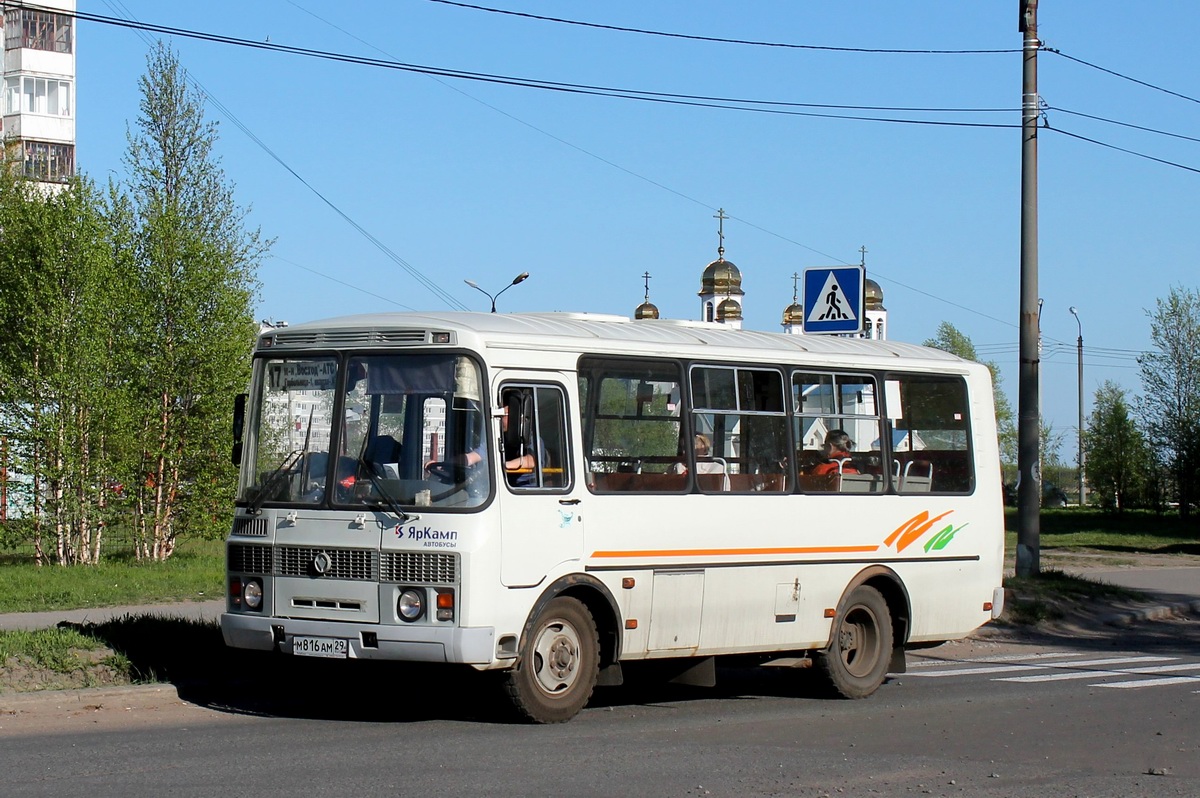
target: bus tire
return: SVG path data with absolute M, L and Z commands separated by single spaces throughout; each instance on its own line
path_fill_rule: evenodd
M 515 668 L 505 673 L 505 688 L 517 712 L 526 720 L 538 723 L 561 723 L 569 720 L 581 711 L 591 697 L 599 673 L 599 643 L 597 627 L 591 614 L 584 604 L 573 598 L 560 596 L 547 603 L 530 625 L 530 631 Z
M 819 652 L 816 657 L 817 670 L 829 689 L 838 696 L 850 699 L 864 698 L 872 694 L 882 683 L 887 672 L 893 645 L 893 637 L 890 613 L 885 600 L 877 589 L 861 584 L 848 594 L 839 609 L 829 647 Z

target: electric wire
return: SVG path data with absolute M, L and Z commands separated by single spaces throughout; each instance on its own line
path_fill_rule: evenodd
M 439 4 L 503 15 L 576 26 L 659 37 L 762 47 L 834 52 L 888 54 L 949 54 L 953 55 L 972 54 L 992 54 L 1021 53 L 1021 48 L 997 49 L 890 49 L 796 44 L 693 35 L 587 22 L 507 10 L 449 0 L 428 0 Z
M 187 78 L 203 95 L 206 101 L 227 118 L 253 142 L 325 204 L 387 257 L 401 267 L 436 297 L 453 309 L 464 310 L 468 307 L 410 264 L 346 213 L 294 169 L 210 92 L 189 72 L 185 72 Z M 112 3 L 116 2 L 131 19 L 133 13 L 118 0 L 105 0 L 106 4 L 117 13 L 121 13 Z M 131 26 L 148 46 L 153 46 L 153 42 L 146 34 L 145 29 Z M 307 270 L 345 285 L 338 280 L 311 269 Z M 373 293 L 360 288 L 365 293 Z M 398 305 L 392 300 L 385 300 Z
M 797 103 L 688 95 L 527 79 L 408 64 L 393 60 L 383 61 L 329 52 L 247 40 L 171 27 L 76 12 L 75 16 L 80 19 L 203 40 L 378 67 L 403 70 L 431 76 L 473 80 L 532 88 L 672 104 L 811 117 L 909 124 L 958 127 L 1016 128 L 1022 125 L 998 123 L 956 122 L 944 120 L 912 119 L 804 112 L 790 109 L 801 108 L 826 108 L 846 110 L 882 110 L 892 112 L 970 112 L 999 112 L 1007 109 L 981 109 L 911 108 L 880 106 L 856 106 Z M 276 160 L 348 222 L 394 259 L 399 257 L 385 247 L 311 186 L 231 115 L 231 119 Z M 1093 144 L 1192 172 L 1200 172 L 1198 169 L 1046 125 L 1046 129 Z M 1042 48 L 1074 61 L 1186 99 L 1192 98 L 1166 90 L 1047 48 Z M 931 298 L 1004 324 L 1010 324 L 886 277 L 891 282 Z M 811 248 L 742 219 L 738 219 L 750 226 L 811 250 Z M 505 12 L 480 6 L 448 2 L 444 0 L 431 1 L 488 11 Z M 594 27 L 609 27 L 630 32 L 668 35 L 660 32 L 592 25 Z M 711 40 L 737 44 L 752 44 L 752 42 L 707 37 Z M 636 176 L 693 201 L 695 200 L 647 178 Z M 803 49 L 840 49 L 804 45 Z M 1099 119 L 1110 123 L 1138 127 L 1113 120 Z M 855 52 L 865 52 L 867 48 L 849 48 Z M 1087 115 L 1060 109 L 1065 112 L 1083 116 Z M 572 21 L 547 18 L 551 21 L 566 22 Z M 462 304 L 450 297 L 450 304 Z M 870 50 L 870 52 L 903 52 L 893 51 Z M 680 38 L 695 38 L 679 34 Z M 619 169 L 619 165 L 604 161 Z M 960 53 L 969 51 L 940 51 Z M 907 52 L 930 52 L 926 51 L 902 51 Z M 431 289 L 437 293 L 442 289 Z M 1161 131 L 1151 131 L 1171 135 Z
M 1047 47 L 1043 44 L 1040 48 L 1041 50 L 1121 79 L 1194 103 L 1200 103 L 1200 99 L 1168 89 L 1089 62 L 1067 54 L 1058 49 Z

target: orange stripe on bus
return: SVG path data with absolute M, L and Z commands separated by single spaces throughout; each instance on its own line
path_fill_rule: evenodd
M 707 556 L 764 555 L 797 554 L 819 554 L 872 553 L 880 549 L 878 545 L 855 546 L 736 549 L 649 550 L 611 551 L 595 551 L 591 556 L 595 558 L 640 557 L 684 557 Z

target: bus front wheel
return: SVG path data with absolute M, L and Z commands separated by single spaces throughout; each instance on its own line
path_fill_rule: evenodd
M 890 614 L 885 600 L 878 590 L 866 585 L 860 585 L 850 592 L 838 611 L 830 646 L 816 655 L 817 669 L 830 689 L 838 696 L 853 699 L 864 698 L 872 694 L 882 683 L 888 668 L 893 642 Z
M 599 645 L 597 628 L 591 613 L 581 601 L 568 597 L 559 597 L 550 601 L 539 613 L 530 627 L 530 633 L 518 659 L 518 665 L 506 674 L 505 688 L 515 708 L 525 719 L 539 723 L 557 723 L 571 720 L 587 703 L 597 682 L 599 666 Z

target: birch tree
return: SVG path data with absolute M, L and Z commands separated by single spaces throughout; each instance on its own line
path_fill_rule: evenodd
M 1175 286 L 1166 298 L 1157 300 L 1155 309 L 1146 312 L 1151 322 L 1151 338 L 1154 349 L 1139 358 L 1143 390 L 1138 406 L 1143 431 L 1151 446 L 1153 455 L 1172 477 L 1181 516 L 1188 517 L 1192 503 L 1200 499 L 1197 492 L 1200 467 L 1200 292 Z
M 215 125 L 204 120 L 201 94 L 189 87 L 186 74 L 174 52 L 161 43 L 148 55 L 147 71 L 141 79 L 140 116 L 128 135 L 127 184 L 111 202 L 114 219 L 124 207 L 131 233 L 137 314 L 130 322 L 139 355 L 127 377 L 141 399 L 136 435 L 140 444 L 134 497 L 137 513 L 137 548 L 140 559 L 164 560 L 172 556 L 180 533 L 214 534 L 228 525 L 235 475 L 226 455 L 233 396 L 245 388 L 254 331 L 252 310 L 258 263 L 269 244 L 245 226 L 246 212 L 235 204 L 232 189 L 213 150 L 218 139 Z
M 119 331 L 120 276 L 112 269 L 99 202 L 91 185 L 82 179 L 50 195 L 23 181 L 6 178 L 0 186 L 0 227 L 4 232 L 0 248 L 0 434 L 4 439 L 7 497 L 34 549 L 36 563 L 95 563 L 100 559 L 104 530 L 113 519 L 108 474 L 113 460 L 111 445 L 120 438 L 121 394 L 110 360 L 110 348 Z

